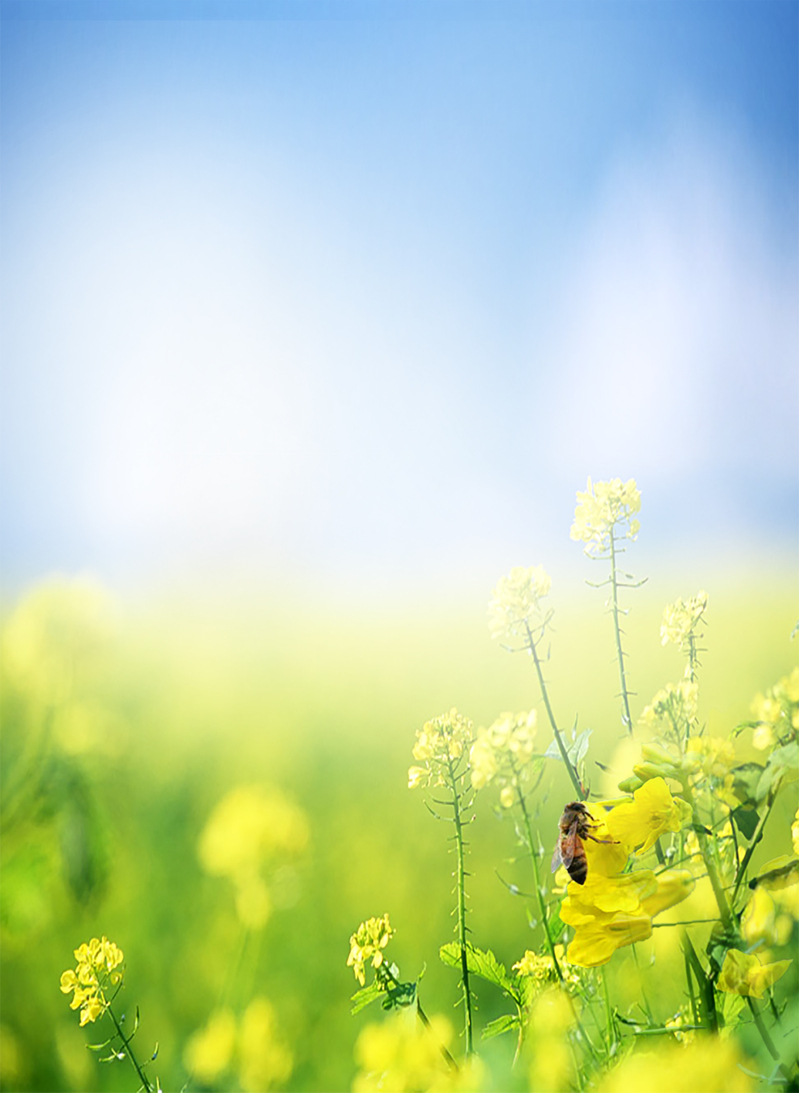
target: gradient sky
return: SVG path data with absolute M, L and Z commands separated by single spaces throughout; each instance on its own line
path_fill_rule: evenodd
M 0 502 L 3 585 L 14 589 L 51 571 L 92 570 L 114 583 L 239 571 L 333 583 L 434 581 L 581 555 L 567 537 L 576 493 L 588 477 L 635 476 L 643 492 L 642 538 L 665 559 L 737 558 L 767 566 L 795 556 L 799 539 L 799 6 L 796 2 L 575 4 L 415 2 L 156 3 L 28 0 L 0 5 L 1 228 L 3 313 Z

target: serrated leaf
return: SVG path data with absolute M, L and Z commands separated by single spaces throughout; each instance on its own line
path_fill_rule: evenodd
M 517 1014 L 507 1014 L 491 1021 L 483 1028 L 482 1037 L 484 1040 L 493 1038 L 497 1036 L 519 1028 L 520 1022 L 519 1018 Z
M 351 1009 L 351 1014 L 355 1015 L 382 995 L 384 991 L 376 981 L 358 990 L 351 998 L 353 1005 Z
M 513 993 L 516 984 L 508 977 L 505 967 L 499 962 L 490 950 L 484 951 L 470 944 L 466 945 L 467 968 L 470 972 L 508 992 Z M 457 968 L 461 968 L 461 948 L 458 942 L 448 942 L 440 948 L 440 958 L 445 965 Z

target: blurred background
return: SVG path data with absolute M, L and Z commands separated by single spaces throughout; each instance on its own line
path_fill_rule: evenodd
M 398 961 L 408 979 L 422 971 L 427 1009 L 452 1015 L 457 985 L 436 950 L 450 936 L 451 870 L 443 832 L 405 783 L 416 728 L 455 704 L 478 724 L 537 701 L 529 666 L 489 642 L 485 611 L 494 583 L 513 565 L 543 564 L 552 576 L 556 629 L 548 672 L 561 722 L 594 728 L 589 760 L 610 764 L 620 738 L 612 633 L 602 594 L 583 583 L 603 576 L 568 538 L 576 494 L 588 478 L 635 477 L 642 492 L 641 534 L 624 559 L 648 584 L 626 598 L 635 715 L 683 665 L 658 637 L 663 605 L 705 587 L 710 595 L 701 714 L 719 736 L 748 716 L 751 700 L 796 664 L 799 524 L 797 285 L 799 278 L 799 10 L 795 3 L 396 3 L 3 0 L 0 79 L 3 380 L 0 407 L 0 589 L 3 619 L 0 1078 L 4 1089 L 130 1089 L 123 1066 L 97 1065 L 57 983 L 79 942 L 107 933 L 127 955 L 126 1005 L 142 1007 L 142 1055 L 158 1040 L 163 1088 L 217 1088 L 349 1089 L 353 1044 L 368 1015 L 349 1017 L 348 939 L 361 919 L 390 911 Z M 474 832 L 473 931 L 509 964 L 535 943 L 524 907 L 496 876 L 518 882 L 514 833 L 484 798 Z M 199 1078 L 191 1038 L 221 1005 L 240 1020 L 254 999 L 268 998 L 274 1055 Z M 552 840 L 569 782 L 553 767 L 540 817 L 543 842 Z M 248 888 L 228 862 L 256 829 L 261 841 Z M 777 823 L 762 860 L 789 849 L 788 827 Z M 486 987 L 480 1019 L 502 1012 Z M 224 1056 L 225 1031 L 202 1042 Z M 596 792 L 614 792 L 594 764 Z

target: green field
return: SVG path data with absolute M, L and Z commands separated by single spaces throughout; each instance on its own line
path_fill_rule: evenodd
M 265 593 L 207 598 L 197 591 L 141 602 L 113 598 L 87 583 L 49 581 L 8 607 L 3 641 L 2 819 L 2 1088 L 10 1090 L 134 1090 L 137 1080 L 126 1060 L 103 1064 L 85 1047 L 110 1035 L 106 1019 L 82 1029 L 58 983 L 79 943 L 105 934 L 125 951 L 126 979 L 116 1007 L 141 1023 L 133 1046 L 144 1060 L 160 1045 L 149 1072 L 165 1090 L 269 1086 L 301 1090 L 349 1090 L 356 1068 L 352 1049 L 361 1028 L 382 1018 L 378 1006 L 352 1017 L 349 1000 L 357 985 L 346 963 L 350 935 L 362 920 L 389 912 L 396 933 L 391 952 L 406 980 L 424 973 L 419 992 L 428 1013 L 445 1015 L 461 1030 L 458 972 L 438 961 L 439 946 L 453 938 L 453 863 L 445 831 L 406 784 L 416 729 L 454 705 L 480 727 L 503 711 L 539 708 L 537 752 L 551 741 L 529 657 L 507 655 L 487 635 L 486 596 L 441 602 L 359 605 Z M 708 574 L 709 609 L 700 676 L 700 719 L 710 736 L 725 736 L 750 714 L 750 703 L 797 664 L 797 642 L 789 640 L 799 612 L 794 582 L 775 576 L 714 584 Z M 549 596 L 556 613 L 546 674 L 561 728 L 592 729 L 586 769 L 593 795 L 614 796 L 633 759 L 621 727 L 612 629 L 600 591 L 579 587 Z M 261 928 L 246 929 L 239 918 L 233 882 L 203 870 L 197 846 L 209 816 L 226 793 L 255 784 L 297 806 L 307 821 L 307 842 L 276 850 L 261 871 L 272 909 Z M 469 920 L 474 944 L 492 950 L 508 967 L 543 939 L 527 922 L 533 902 L 508 890 L 510 883 L 529 893 L 531 881 L 509 816 L 496 817 L 497 795 L 489 788 L 477 795 L 468 866 Z M 274 1006 L 274 1036 L 284 1060 L 273 1076 L 245 1077 L 234 1061 L 206 1086 L 187 1070 L 187 1043 L 218 1007 L 228 1007 L 238 1020 L 256 996 Z M 698 589 L 649 585 L 627 595 L 626 644 L 635 718 L 659 688 L 683 674 L 679 650 L 661 646 L 659 628 L 664 604 Z M 634 951 L 640 965 L 657 958 L 657 989 L 649 1000 L 657 1022 L 665 1022 L 685 999 L 682 957 L 669 929 Z M 533 802 L 547 880 L 560 810 L 572 794 L 563 764 L 550 759 Z M 527 1080 L 508 1076 L 513 1037 L 481 1043 L 479 1029 L 508 1009 L 499 990 L 477 983 L 477 1044 L 496 1082 Z M 796 783 L 781 790 L 751 868 L 791 850 L 790 825 L 797 806 Z M 606 965 L 608 989 L 618 1007 L 635 1003 L 637 977 L 627 948 Z M 796 961 L 775 987 L 776 1005 L 789 1000 L 782 1027 L 796 1031 Z M 738 1030 L 745 1052 L 768 1074 L 772 1068 L 751 1024 Z M 759 758 L 748 731 L 737 740 L 737 761 Z M 595 764 L 612 766 L 618 745 L 616 778 Z

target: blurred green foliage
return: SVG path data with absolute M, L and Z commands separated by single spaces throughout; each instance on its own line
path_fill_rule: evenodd
M 361 919 L 389 911 L 397 932 L 392 952 L 407 979 L 426 969 L 423 988 L 426 1010 L 450 1015 L 459 995 L 457 977 L 437 959 L 440 945 L 452 938 L 452 865 L 443 831 L 406 784 L 415 730 L 429 718 L 455 705 L 479 726 L 506 710 L 529 709 L 538 695 L 528 659 L 505 654 L 488 638 L 485 609 L 490 589 L 481 602 L 356 605 L 253 592 L 247 596 L 206 598 L 199 592 L 125 605 L 88 581 L 51 581 L 34 590 L 6 612 L 2 652 L 0 940 L 2 944 L 1 1088 L 40 1090 L 133 1089 L 136 1079 L 123 1063 L 100 1065 L 84 1045 L 104 1038 L 98 1028 L 81 1029 L 58 986 L 79 943 L 104 933 L 124 949 L 127 971 L 121 1008 L 141 1008 L 138 1055 L 147 1059 L 158 1040 L 160 1054 L 150 1070 L 168 1091 L 185 1087 L 185 1045 L 221 1003 L 240 1016 L 255 996 L 268 998 L 294 1062 L 288 1089 L 345 1090 L 352 1084 L 354 1041 L 369 1016 L 350 1017 L 350 997 L 357 985 L 345 964 L 349 937 Z M 710 733 L 725 735 L 749 714 L 751 699 L 793 668 L 797 653 L 789 638 L 799 610 L 784 577 L 713 584 L 704 573 L 697 578 L 710 592 L 706 650 L 701 656 L 701 713 Z M 619 711 L 613 635 L 598 592 L 580 587 L 563 595 L 556 586 L 550 599 L 557 612 L 547 677 L 561 724 L 594 729 L 587 760 L 593 791 L 610 796 L 629 765 Z M 232 788 L 249 784 L 276 788 L 308 817 L 308 848 L 270 870 L 268 884 L 272 911 L 263 929 L 246 930 L 237 916 L 234 886 L 227 878 L 203 872 L 197 842 L 213 809 Z M 509 818 L 497 820 L 488 794 L 478 796 L 469 863 L 471 923 L 475 944 L 489 946 L 508 966 L 541 941 L 528 924 L 529 901 L 508 892 L 509 883 L 530 890 Z M 660 647 L 662 606 L 697 589 L 649 585 L 630 596 L 625 638 L 635 718 L 663 683 L 680 678 L 683 666 L 677 649 Z M 552 844 L 569 785 L 563 766 L 553 760 L 541 787 L 538 824 Z M 794 796 L 779 801 L 754 865 L 789 851 Z M 681 1002 L 683 962 L 675 949 L 672 973 L 661 967 L 654 1005 L 664 1021 Z M 607 974 L 619 998 L 636 998 L 639 982 L 629 954 L 612 961 Z M 505 1012 L 500 996 L 480 987 L 478 1028 Z M 506 1047 L 494 1040 L 485 1050 L 501 1069 Z M 232 1070 L 217 1085 L 233 1089 L 238 1079 Z M 550 742 L 539 718 L 539 750 Z M 618 746 L 619 774 L 608 775 Z M 741 761 L 753 755 L 741 737 Z

